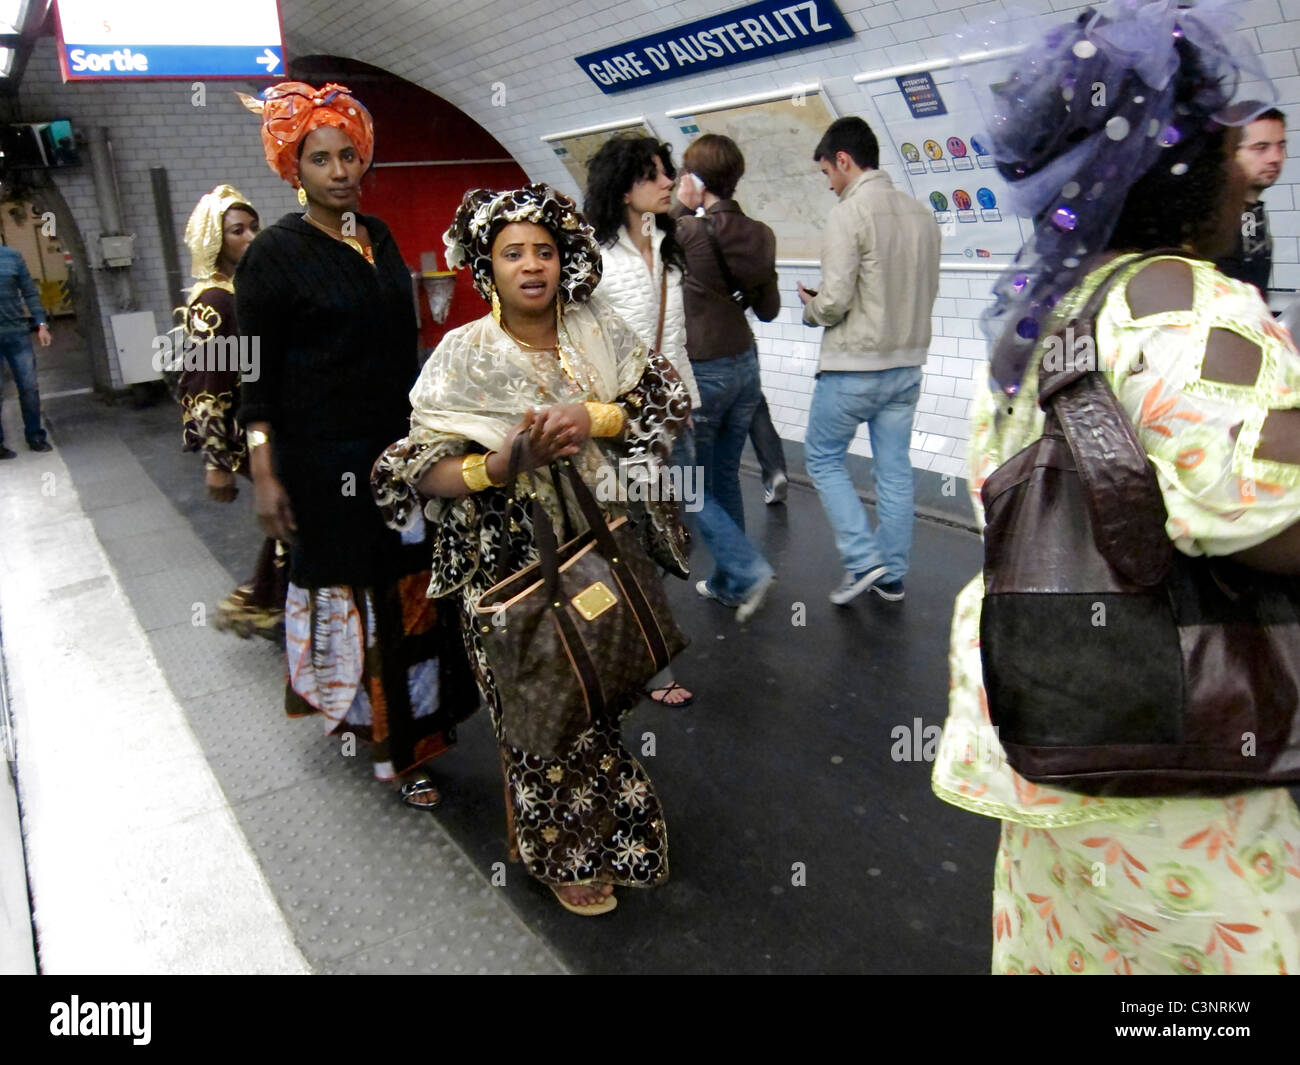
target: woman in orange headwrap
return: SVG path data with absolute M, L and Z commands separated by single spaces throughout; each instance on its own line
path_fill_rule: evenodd
M 374 138 L 370 115 L 345 87 L 288 82 L 268 88 L 260 101 L 243 96 L 245 105 L 263 115 L 262 142 L 270 168 L 297 187 L 304 214 L 289 213 L 262 232 L 243 255 L 236 277 L 236 308 L 241 332 L 260 344 L 259 374 L 242 384 L 241 412 L 247 431 L 257 511 L 265 531 L 291 543 L 285 622 L 289 680 L 285 706 L 292 716 L 319 712 L 329 733 L 370 739 L 377 777 L 399 780 L 404 803 L 429 809 L 440 800 L 434 784 L 418 772 L 423 764 L 454 742 L 454 725 L 478 708 L 478 695 L 464 656 L 455 609 L 426 598 L 428 558 L 422 528 L 400 535 L 387 529 L 366 488 L 372 464 L 389 442 L 406 430 L 409 390 L 417 376 L 417 331 L 409 271 L 383 221 L 357 212 L 361 178 L 373 160 Z

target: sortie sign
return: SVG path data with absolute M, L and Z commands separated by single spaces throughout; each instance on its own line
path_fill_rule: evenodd
M 853 37 L 853 31 L 832 0 L 805 0 L 791 3 L 786 0 L 764 0 L 575 58 L 577 62 L 606 95 L 798 49 Z

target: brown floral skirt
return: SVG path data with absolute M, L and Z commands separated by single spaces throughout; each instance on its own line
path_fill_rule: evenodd
M 614 716 L 597 719 L 558 758 L 545 759 L 505 743 L 501 727 L 501 708 L 495 684 L 466 596 L 462 596 L 462 626 L 470 661 L 500 745 L 515 848 L 532 876 L 545 884 L 570 885 L 600 882 L 631 887 L 657 886 L 668 878 L 667 831 L 660 801 L 644 769 L 621 743 L 620 719 L 637 701 L 630 698 Z

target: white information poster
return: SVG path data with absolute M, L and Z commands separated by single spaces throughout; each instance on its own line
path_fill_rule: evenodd
M 944 69 L 859 75 L 856 79 L 869 105 L 864 117 L 879 138 L 882 163 L 895 164 L 905 177 L 903 187 L 930 206 L 943 231 L 943 262 L 1000 265 L 1011 259 L 1032 231 L 1032 225 L 1009 212 L 1007 187 L 981 139 L 982 120 L 966 81 L 993 71 L 991 64 L 971 64 Z

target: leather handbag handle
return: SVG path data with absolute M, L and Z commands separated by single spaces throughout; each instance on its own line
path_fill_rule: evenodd
M 619 548 L 593 495 L 570 460 L 566 459 L 560 462 L 570 482 L 576 499 L 595 537 L 597 548 L 609 564 L 625 595 L 627 604 L 637 618 L 644 637 L 658 669 L 664 668 L 671 658 L 666 637 L 639 582 Z
M 530 513 L 548 600 L 553 603 L 559 586 L 557 539 L 550 518 L 537 495 L 532 471 L 523 470 L 524 435 L 520 433 L 512 444 L 507 474 L 509 488 L 507 514 L 517 498 L 516 488 L 522 475 L 529 485 L 531 497 Z M 568 458 L 558 464 L 570 483 L 575 498 L 595 538 L 597 549 L 612 564 L 619 554 L 619 549 L 592 494 Z M 554 486 L 566 524 L 566 531 L 571 532 L 572 523 L 563 494 L 562 479 L 556 475 L 556 463 L 551 465 Z M 498 562 L 497 583 L 504 581 L 511 573 L 509 552 L 504 549 Z
M 506 479 L 507 494 L 506 509 L 507 520 L 517 498 L 517 491 L 521 472 L 527 472 L 529 486 L 532 487 L 531 471 L 522 471 L 523 459 L 523 450 L 526 442 L 522 432 L 513 441 L 509 457 Z M 509 548 L 509 527 L 504 530 L 502 553 L 498 561 L 495 583 L 500 583 L 511 575 L 511 558 Z
M 1171 254 L 1187 257 L 1179 248 L 1149 251 L 1114 268 L 1097 288 L 1081 310 L 1056 331 L 1064 358 L 1060 368 L 1048 369 L 1044 363 L 1039 366 L 1039 402 L 1048 415 L 1047 432 L 1058 426 L 1071 451 L 1083 486 L 1095 543 L 1110 565 L 1131 582 L 1148 588 L 1162 582 L 1172 562 L 1173 547 L 1165 529 L 1166 511 L 1157 480 L 1131 422 L 1102 374 L 1096 370 L 1095 319 L 1122 271 L 1138 262 Z M 1093 341 L 1081 348 L 1077 342 L 1082 338 Z

